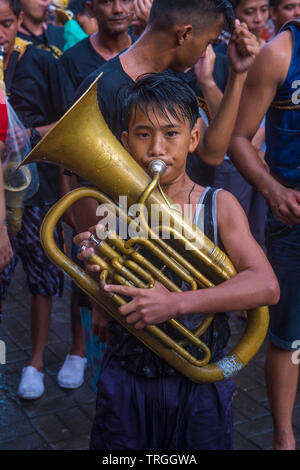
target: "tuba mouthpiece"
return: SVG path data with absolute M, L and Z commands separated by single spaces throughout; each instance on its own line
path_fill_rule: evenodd
M 158 160 L 154 160 L 150 163 L 148 168 L 152 175 L 157 174 L 157 173 L 161 175 L 166 171 L 166 165 L 162 160 L 156 159 Z

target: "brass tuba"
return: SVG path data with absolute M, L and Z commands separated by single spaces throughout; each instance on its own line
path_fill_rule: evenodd
M 213 319 L 213 314 L 207 315 L 197 331 L 191 332 L 181 323 L 171 318 L 170 323 L 183 336 L 183 341 L 176 342 L 162 331 L 159 326 L 150 326 L 138 331 L 119 314 L 117 306 L 126 302 L 122 296 L 106 292 L 100 287 L 105 283 L 111 282 L 150 288 L 156 278 L 170 290 L 181 291 L 165 274 L 146 258 L 144 251 L 148 252 L 180 277 L 193 289 L 208 288 L 228 279 L 237 273 L 229 258 L 196 227 L 182 216 L 161 190 L 159 184 L 160 168 L 154 168 L 152 180 L 125 150 L 109 130 L 99 110 L 97 96 L 98 78 L 80 99 L 42 140 L 23 162 L 44 161 L 61 165 L 92 183 L 95 187 L 78 188 L 65 196 L 50 209 L 41 227 L 41 241 L 50 259 L 73 279 L 78 286 L 150 349 L 191 380 L 197 382 L 214 382 L 233 376 L 247 364 L 263 343 L 268 327 L 269 316 L 267 306 L 248 311 L 248 319 L 245 331 L 239 342 L 227 356 L 215 363 L 210 362 L 210 351 L 200 338 Z M 114 233 L 109 233 L 107 240 L 98 243 L 91 261 L 101 267 L 99 284 L 58 249 L 54 241 L 53 232 L 56 224 L 65 211 L 76 201 L 85 197 L 96 199 L 101 204 L 106 204 L 115 209 L 120 219 L 126 221 L 128 225 L 138 223 L 117 204 L 120 195 L 127 197 L 128 207 L 138 202 L 151 213 L 151 208 L 159 206 L 161 210 L 156 230 L 149 226 L 146 215 L 141 217 L 141 225 L 146 236 L 137 236 L 126 240 Z M 192 343 L 203 350 L 203 359 L 199 360 L 186 350 L 186 343 Z M 156 234 L 166 231 L 172 236 L 167 242 Z

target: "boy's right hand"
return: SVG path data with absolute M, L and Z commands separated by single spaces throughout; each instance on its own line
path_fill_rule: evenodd
M 228 47 L 227 54 L 230 65 L 233 71 L 237 74 L 242 74 L 248 71 L 253 64 L 256 57 L 259 53 L 259 44 L 255 36 L 249 30 L 246 23 L 240 23 L 240 21 L 236 19 L 235 22 L 235 29 L 231 37 Z
M 86 250 L 78 252 L 77 257 L 80 261 L 84 262 L 86 271 L 90 273 L 97 273 L 100 269 L 98 265 L 93 265 L 88 262 L 88 258 L 95 253 L 94 249 L 95 245 L 89 238 L 92 234 L 96 237 L 96 229 L 97 225 L 89 228 L 89 231 L 85 232 L 78 233 L 73 239 L 73 243 L 79 248 L 79 251 L 82 246 L 86 246 Z
M 198 62 L 194 65 L 194 72 L 200 85 L 200 86 L 204 86 L 215 85 L 213 74 L 216 59 L 216 55 L 211 44 L 209 44 L 205 52 L 205 56 L 199 58 Z

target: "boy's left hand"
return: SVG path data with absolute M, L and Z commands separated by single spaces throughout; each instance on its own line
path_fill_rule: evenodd
M 133 298 L 130 302 L 123 306 L 119 307 L 119 313 L 124 316 L 126 316 L 126 323 L 133 324 L 136 329 L 141 329 L 148 325 L 152 325 L 162 323 L 174 317 L 175 316 L 176 303 L 174 300 L 174 294 L 168 290 L 160 283 L 156 281 L 153 288 L 149 289 L 145 289 L 126 286 L 114 285 L 106 285 L 103 289 L 107 292 L 113 292 Z
M 248 71 L 253 64 L 255 59 L 258 54 L 260 49 L 259 44 L 255 36 L 248 29 L 246 23 L 240 23 L 239 20 L 235 20 L 235 29 L 229 42 L 227 54 L 230 65 L 234 71 L 238 74 L 240 74 Z

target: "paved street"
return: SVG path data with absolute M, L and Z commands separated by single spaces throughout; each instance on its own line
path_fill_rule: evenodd
M 64 299 L 55 300 L 48 343 L 45 356 L 45 393 L 40 399 L 32 401 L 19 400 L 16 393 L 21 371 L 30 356 L 31 345 L 29 325 L 29 313 L 30 297 L 26 289 L 24 273 L 20 264 L 19 264 L 4 306 L 3 322 L 0 328 L 0 339 L 6 342 L 7 365 L 0 365 L 0 450 L 9 449 L 51 449 L 74 450 L 88 449 L 90 432 L 95 408 L 95 396 L 88 371 L 84 385 L 77 390 L 69 391 L 60 389 L 56 382 L 56 375 L 69 350 L 70 342 L 69 302 L 70 292 L 70 281 L 66 282 Z M 263 369 L 265 345 L 254 359 L 235 379 L 238 389 L 237 395 L 234 399 L 235 441 L 235 449 L 244 450 L 271 449 L 272 423 L 265 390 Z M 294 415 L 295 430 L 298 443 L 297 449 L 300 449 L 300 394 L 298 393 Z M 231 322 L 233 342 L 245 326 L 244 322 L 234 317 Z

